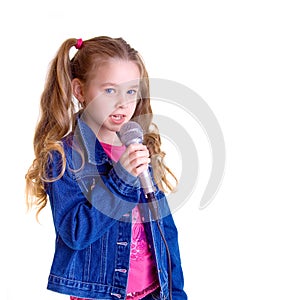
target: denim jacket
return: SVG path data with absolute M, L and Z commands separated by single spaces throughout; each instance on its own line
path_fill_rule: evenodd
M 125 299 L 130 255 L 131 227 L 131 211 L 135 206 L 139 205 L 150 247 L 156 260 L 158 276 L 161 290 L 159 299 L 169 299 L 168 264 L 166 248 L 157 224 L 159 222 L 171 253 L 172 285 L 172 294 L 173 300 L 186 300 L 187 296 L 183 290 L 183 278 L 178 243 L 177 231 L 164 194 L 157 189 L 156 196 L 160 217 L 156 223 L 141 189 L 138 178 L 131 175 L 123 168 L 119 162 L 114 162 L 107 156 L 95 135 L 85 122 L 78 118 L 75 132 L 63 139 L 62 143 L 66 158 L 66 168 L 61 178 L 46 185 L 46 190 L 50 200 L 56 235 L 55 251 L 47 288 L 52 291 L 84 298 L 101 299 Z M 55 178 L 62 172 L 61 155 L 54 151 L 48 165 L 48 175 Z M 84 151 L 80 154 L 77 149 L 78 145 Z

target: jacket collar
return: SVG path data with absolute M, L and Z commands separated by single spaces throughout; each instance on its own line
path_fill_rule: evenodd
M 81 115 L 77 115 L 77 125 L 75 130 L 76 134 L 80 135 L 85 149 L 87 154 L 88 162 L 95 165 L 100 165 L 105 163 L 106 162 L 110 161 L 101 144 L 95 134 L 83 119 Z

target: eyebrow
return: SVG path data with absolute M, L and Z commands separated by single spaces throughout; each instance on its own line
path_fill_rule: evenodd
M 106 82 L 102 84 L 101 83 L 101 87 L 108 86 L 113 86 L 115 87 L 120 86 L 120 84 L 118 84 L 110 82 Z M 139 84 L 134 84 L 129 86 L 131 88 L 138 88 L 139 86 Z M 122 86 L 122 83 L 121 85 Z
M 117 84 L 110 82 L 104 82 L 106 83 L 102 83 L 101 86 L 101 87 L 106 86 L 117 86 Z

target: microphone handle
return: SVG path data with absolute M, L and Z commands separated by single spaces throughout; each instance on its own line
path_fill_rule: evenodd
M 148 204 L 153 217 L 153 219 L 157 221 L 159 218 L 158 211 L 158 207 L 156 198 L 154 192 L 152 192 L 145 194 L 145 195 L 147 199 Z
M 149 171 L 148 169 L 144 171 L 139 175 L 139 179 L 145 195 L 149 194 L 150 193 L 154 193 L 155 191 L 155 190 L 151 176 Z

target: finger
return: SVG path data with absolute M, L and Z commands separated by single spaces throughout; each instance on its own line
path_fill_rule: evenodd
M 130 153 L 138 151 L 146 151 L 146 150 L 148 151 L 147 147 L 145 145 L 141 144 L 132 144 L 127 147 L 127 151 Z
M 137 168 L 141 166 L 142 165 L 146 165 L 147 167 L 150 162 L 150 158 L 148 157 L 140 157 L 136 159 L 130 161 L 130 166 L 133 168 Z
M 133 168 L 131 173 L 135 176 L 139 176 L 142 172 L 148 169 L 148 163 L 144 163 L 146 164 L 141 164 L 134 168 Z
M 140 151 L 136 151 L 129 154 L 129 158 L 131 162 L 132 161 L 139 159 L 145 158 L 149 158 L 149 154 L 148 150 L 142 150 Z
M 148 157 L 141 157 L 131 160 L 128 159 L 125 164 L 125 166 L 128 171 L 129 172 L 135 176 L 139 175 L 143 170 L 147 169 L 150 162 L 150 158 Z
M 125 151 L 122 155 L 120 159 L 120 161 L 123 167 L 130 173 L 135 176 L 137 176 L 146 169 L 148 168 L 148 164 L 150 163 L 149 152 L 146 146 L 141 144 L 133 144 L 129 146 L 128 146 Z

